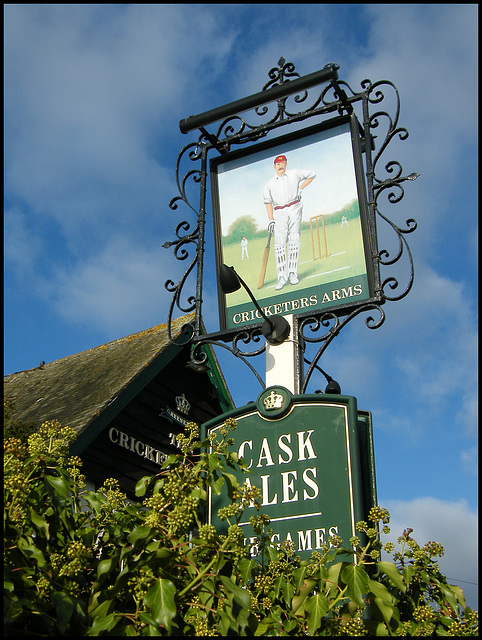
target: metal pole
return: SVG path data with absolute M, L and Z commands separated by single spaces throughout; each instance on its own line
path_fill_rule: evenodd
M 286 388 L 294 394 L 298 394 L 300 377 L 298 370 L 298 346 L 296 340 L 293 339 L 294 335 L 294 320 L 292 314 L 284 316 L 290 325 L 290 338 L 286 340 L 280 345 L 270 345 L 267 341 L 266 346 L 266 374 L 265 381 L 266 387 L 275 386 L 282 386 Z

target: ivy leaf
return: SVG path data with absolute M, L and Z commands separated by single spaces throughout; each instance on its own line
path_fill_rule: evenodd
M 383 561 L 377 562 L 377 566 L 381 573 L 385 573 L 391 582 L 397 587 L 404 593 L 406 592 L 406 586 L 395 564 L 391 562 Z
M 156 623 L 165 627 L 168 632 L 171 633 L 171 623 L 177 612 L 174 597 L 176 590 L 175 585 L 168 579 L 158 578 L 151 586 L 144 599 L 146 604 L 149 608 L 152 616 Z
M 444 599 L 455 613 L 458 609 L 457 598 L 450 585 L 446 585 L 439 582 L 438 586 L 442 593 Z
M 37 563 L 39 568 L 43 568 L 47 563 L 43 554 L 41 550 L 35 546 L 31 540 L 21 537 L 18 542 L 18 546 L 25 556 L 29 558 L 33 558 Z
M 55 592 L 52 596 L 52 600 L 55 604 L 57 616 L 57 626 L 62 636 L 65 632 L 70 621 L 74 610 L 74 605 L 70 597 L 66 593 L 60 592 Z
M 310 579 L 306 579 L 300 587 L 297 593 L 293 598 L 291 602 L 291 610 L 295 614 L 308 596 L 316 584 L 316 580 Z
M 459 586 L 455 585 L 448 585 L 447 583 L 447 587 L 452 590 L 461 606 L 465 609 L 466 607 L 466 603 L 465 596 L 462 589 Z
M 100 631 L 109 631 L 113 629 L 120 617 L 114 613 L 106 614 L 107 611 L 112 603 L 111 601 L 106 601 L 95 610 L 91 615 L 95 617 L 92 626 L 88 634 L 94 636 L 101 635 Z
M 53 489 L 53 497 L 58 498 L 65 499 L 69 497 L 70 489 L 69 484 L 63 476 L 58 476 L 46 475 L 45 478 L 46 483 L 49 485 L 50 489 Z M 52 493 L 52 491 L 49 492 Z
M 383 601 L 387 606 L 392 606 L 393 600 L 391 595 L 386 586 L 378 582 L 373 580 L 369 580 L 368 586 L 370 592 Z
M 232 593 L 236 602 L 242 607 L 246 609 L 250 608 L 251 601 L 251 597 L 247 590 L 242 588 L 237 585 L 229 578 L 225 576 L 219 576 L 227 593 Z
M 89 635 L 94 636 L 100 636 L 102 631 L 109 631 L 114 628 L 118 621 L 120 617 L 114 613 L 110 613 L 106 616 L 98 616 L 96 617 L 89 633 Z
M 49 525 L 47 521 L 44 516 L 39 515 L 32 507 L 30 510 L 30 517 L 33 523 L 37 528 L 44 536 L 48 541 L 50 537 L 49 530 Z
M 145 526 L 136 526 L 133 530 L 128 536 L 128 541 L 135 546 L 135 543 L 138 541 L 149 537 L 149 535 L 152 531 L 151 527 Z
M 214 495 L 220 495 L 223 487 L 224 485 L 224 480 L 222 476 L 216 480 L 216 481 L 211 484 L 212 492 L 213 490 Z
M 105 559 L 100 561 L 97 567 L 97 575 L 99 578 L 102 574 L 107 573 L 110 571 L 114 562 L 114 558 L 108 558 L 110 559 Z
M 252 572 L 256 565 L 256 561 L 252 558 L 250 559 L 246 558 L 242 558 L 239 562 L 239 568 L 241 576 L 244 582 L 248 583 L 251 577 Z
M 369 577 L 363 565 L 349 565 L 343 569 L 341 576 L 342 581 L 348 586 L 346 596 L 355 602 L 362 608 L 364 605 L 363 596 L 366 592 L 368 587 Z
M 411 579 L 416 572 L 416 568 L 411 565 L 410 565 L 403 568 L 403 577 L 404 583 L 406 586 L 406 588 L 408 588 L 410 584 Z
M 388 627 L 393 614 L 393 608 L 385 603 L 381 598 L 375 597 L 371 604 L 372 614 L 374 619 L 378 619 L 381 617 Z M 380 615 L 376 616 L 377 610 Z
M 317 593 L 314 595 L 309 597 L 305 602 L 305 608 L 308 613 L 308 629 L 310 634 L 314 635 L 316 631 L 320 626 L 322 617 L 324 617 L 328 611 L 329 606 L 326 598 L 322 593 Z
M 349 565 L 346 563 L 339 562 L 329 567 L 325 580 L 326 588 L 326 596 L 330 595 L 330 590 L 341 586 L 341 580 L 340 576 L 344 567 Z
M 151 477 L 149 476 L 145 476 L 140 479 L 136 484 L 135 489 L 135 494 L 137 497 L 141 497 L 145 495 L 147 488 L 149 485 L 151 481 Z
M 227 486 L 228 494 L 230 497 L 234 495 L 234 491 L 239 487 L 239 483 L 237 478 L 232 474 L 231 473 L 223 472 L 221 480 L 223 478 Z

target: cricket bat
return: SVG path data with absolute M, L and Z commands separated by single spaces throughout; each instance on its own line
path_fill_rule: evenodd
M 269 254 L 271 238 L 273 233 L 269 231 L 267 244 L 264 250 L 261 269 L 258 285 L 258 290 L 263 286 L 266 272 L 268 258 Z

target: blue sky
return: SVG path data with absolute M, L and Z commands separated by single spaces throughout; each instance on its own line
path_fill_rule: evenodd
M 415 285 L 405 300 L 385 305 L 386 323 L 372 332 L 359 317 L 329 346 L 321 364 L 341 384 L 343 393 L 357 397 L 359 407 L 373 412 L 379 503 L 391 510 L 394 539 L 409 525 L 420 543 L 435 539 L 447 547 L 441 566 L 447 576 L 462 586 L 472 606 L 477 606 L 477 361 L 477 269 L 477 39 L 478 7 L 474 4 L 317 4 L 313 5 L 7 4 L 5 8 L 5 338 L 4 373 L 31 368 L 165 322 L 171 297 L 163 285 L 169 277 L 176 281 L 185 268 L 161 244 L 174 238 L 174 228 L 181 219 L 168 208 L 169 201 L 176 195 L 175 166 L 179 151 L 198 136 L 179 133 L 179 120 L 260 91 L 281 56 L 295 64 L 297 72 L 305 76 L 332 62 L 340 64 L 339 77 L 357 91 L 364 79 L 393 81 L 401 95 L 400 125 L 409 129 L 409 139 L 394 145 L 393 158 L 401 162 L 405 174 L 419 172 L 418 181 L 406 184 L 404 200 L 383 212 L 402 227 L 408 218 L 416 218 L 419 229 L 407 237 L 415 264 Z M 238 406 L 258 397 L 260 386 L 240 362 L 222 359 L 224 371 Z M 211 240 L 207 246 L 203 318 L 209 332 L 218 329 Z

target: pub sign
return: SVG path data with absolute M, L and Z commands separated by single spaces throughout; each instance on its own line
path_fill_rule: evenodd
M 373 256 L 376 252 L 369 230 L 367 203 L 360 136 L 360 127 L 355 115 L 334 118 L 329 122 L 248 148 L 225 154 L 211 161 L 216 258 L 219 269 L 222 263 L 232 266 L 253 292 L 266 314 L 296 315 L 321 310 L 347 310 L 374 299 Z M 221 328 L 236 328 L 259 322 L 261 318 L 243 288 L 226 296 L 219 290 Z
M 334 535 L 340 536 L 346 546 L 356 533 L 355 528 L 357 522 L 366 518 L 369 509 L 376 504 L 376 492 L 370 415 L 357 410 L 356 398 L 349 396 L 331 395 L 293 395 L 285 387 L 278 386 L 265 389 L 255 401 L 202 425 L 207 436 L 221 428 L 229 417 L 237 420 L 237 429 L 229 434 L 236 441 L 233 448 L 249 467 L 250 474 L 237 473 L 238 480 L 260 488 L 262 495 L 260 513 L 268 515 L 273 532 L 272 541 L 275 546 L 287 540 L 292 542 L 298 555 L 308 558 Z M 218 509 L 230 503 L 226 491 L 220 495 L 209 494 L 207 519 L 221 532 L 227 524 L 216 517 Z M 248 519 L 257 513 L 254 506 L 246 509 L 244 519 L 240 524 L 247 539 L 256 539 Z

